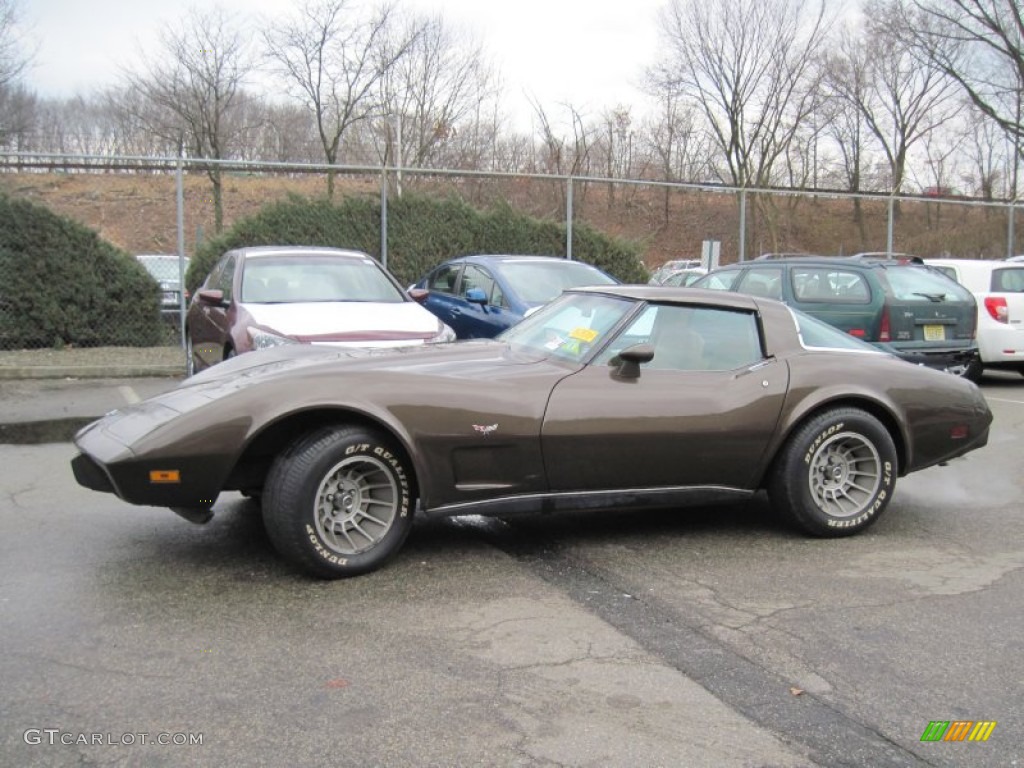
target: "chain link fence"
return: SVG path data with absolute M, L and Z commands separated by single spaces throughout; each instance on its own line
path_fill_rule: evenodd
M 366 236 L 369 252 L 389 267 L 388 228 L 401 225 L 388 218 L 389 204 L 405 194 L 458 199 L 477 209 L 501 205 L 566 227 L 565 254 L 586 261 L 573 237 L 573 228 L 582 225 L 634 243 L 649 270 L 671 258 L 700 258 L 703 240 L 719 241 L 722 263 L 750 259 L 767 252 L 805 252 L 846 255 L 864 251 L 999 259 L 1018 252 L 1019 212 L 1014 203 L 948 197 L 861 195 L 815 190 L 737 190 L 718 185 L 451 170 L 198 161 L 161 158 L 9 155 L 0 155 L 0 200 L 23 205 L 11 214 L 21 218 L 40 207 L 95 233 L 97 242 L 112 244 L 120 255 L 115 258 L 89 247 L 64 255 L 76 265 L 55 258 L 48 273 L 36 267 L 53 250 L 74 248 L 75 238 L 55 235 L 42 225 L 17 224 L 18 236 L 0 236 L 0 351 L 90 349 L 95 360 L 105 348 L 163 349 L 168 361 L 181 360 L 183 293 L 180 279 L 196 249 L 220 232 L 242 224 L 274 202 L 325 197 L 332 188 L 334 201 L 355 196 L 380 207 L 379 230 Z M 131 270 L 151 275 L 146 287 L 126 288 L 111 277 L 111 270 Z M 144 307 L 148 320 L 136 328 L 114 310 L 128 306 Z M 69 328 L 35 336 L 15 331 L 56 317 L 54 328 Z M 438 262 L 450 256 L 424 238 L 423 255 Z M 160 274 L 146 272 L 140 256 L 160 257 Z M 88 318 L 88 333 L 72 330 Z M 399 274 L 404 284 L 419 276 Z

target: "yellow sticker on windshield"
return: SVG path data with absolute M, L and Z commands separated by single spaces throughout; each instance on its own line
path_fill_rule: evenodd
M 572 330 L 569 334 L 570 338 L 585 342 L 586 343 L 591 343 L 599 336 L 598 332 L 592 329 L 580 327 Z

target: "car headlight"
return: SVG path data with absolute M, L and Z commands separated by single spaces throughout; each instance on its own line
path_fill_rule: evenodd
M 438 326 L 438 332 L 432 337 L 428 339 L 426 343 L 439 343 L 457 341 L 457 336 L 454 330 L 445 323 L 439 321 Z
M 255 350 L 266 349 L 280 345 L 300 343 L 294 339 L 284 336 L 272 333 L 262 329 L 248 326 L 247 331 L 252 342 L 252 348 Z

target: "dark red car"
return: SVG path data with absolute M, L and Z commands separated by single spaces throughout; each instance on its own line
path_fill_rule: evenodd
M 455 339 L 454 332 L 406 294 L 399 284 L 375 259 L 362 252 L 329 248 L 290 246 L 266 246 L 235 249 L 224 254 L 194 297 L 186 318 L 187 367 L 189 375 L 243 352 L 295 343 L 363 347 L 407 346 Z

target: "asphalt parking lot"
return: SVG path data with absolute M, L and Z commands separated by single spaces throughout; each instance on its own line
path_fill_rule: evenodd
M 330 584 L 297 576 L 276 557 L 262 530 L 256 504 L 233 494 L 222 496 L 210 526 L 194 527 L 163 510 L 136 508 L 78 487 L 70 476 L 67 431 L 78 421 L 174 384 L 170 378 L 1 383 L 9 438 L 0 447 L 0 688 L 0 765 L 181 765 L 966 766 L 1024 766 L 1024 661 L 1024 524 L 1020 505 L 1024 448 L 1024 377 L 999 375 L 982 382 L 995 417 L 989 445 L 959 460 L 900 480 L 893 503 L 875 527 L 852 539 L 818 541 L 791 532 L 760 501 L 738 506 L 631 514 L 613 512 L 521 518 L 506 522 L 470 518 L 420 524 L 397 559 L 379 573 Z M 987 742 L 924 742 L 920 737 L 933 722 L 995 722 Z M 56 421 L 64 424 L 45 436 L 31 426 Z

